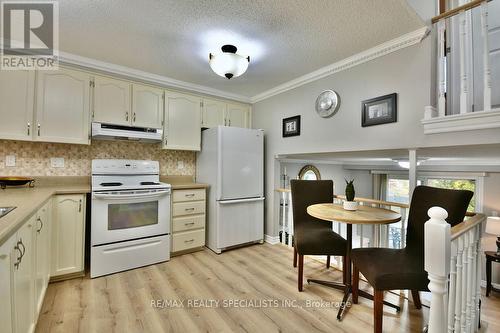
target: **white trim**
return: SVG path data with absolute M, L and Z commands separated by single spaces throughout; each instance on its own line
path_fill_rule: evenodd
M 424 134 L 429 134 L 475 130 L 496 128 L 500 128 L 500 108 L 489 111 L 479 111 L 462 114 L 450 115 L 442 117 L 437 117 L 430 119 L 426 119 L 420 120 L 424 127 Z
M 277 86 L 264 92 L 251 97 L 251 102 L 255 103 L 298 87 L 325 77 L 361 64 L 386 55 L 396 51 L 413 45 L 419 43 L 428 35 L 429 30 L 426 26 L 396 38 L 364 51 L 312 72 Z
M 266 234 L 265 236 L 264 234 L 265 238 L 265 242 L 270 244 L 273 245 L 280 243 L 279 240 L 279 236 L 271 236 Z
M 187 91 L 205 94 L 246 103 L 250 103 L 251 102 L 250 98 L 240 95 L 226 92 L 216 89 L 171 78 L 123 66 L 101 61 L 76 55 L 64 52 L 59 52 L 59 60 L 61 64 L 74 66 L 109 74 L 133 80 L 138 80 L 147 83 L 162 86 L 166 88 L 170 88 L 179 89 Z

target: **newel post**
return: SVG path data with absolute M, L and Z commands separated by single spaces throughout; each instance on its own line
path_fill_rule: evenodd
M 430 333 L 439 333 L 446 332 L 447 316 L 447 302 L 446 300 L 448 276 L 450 272 L 451 240 L 451 231 L 450 226 L 445 220 L 448 216 L 447 211 L 440 207 L 433 207 L 428 210 L 429 219 L 424 226 L 424 241 L 425 245 L 424 250 L 425 253 L 424 260 L 425 269 L 428 273 L 428 277 L 430 281 L 429 288 L 432 296 L 431 301 L 428 331 Z

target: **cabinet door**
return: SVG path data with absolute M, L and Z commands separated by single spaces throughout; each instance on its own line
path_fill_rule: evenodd
M 225 125 L 224 123 L 226 110 L 226 103 L 217 100 L 203 99 L 202 124 L 202 128 L 209 128 Z
M 0 98 L 1 104 L 0 111 L 0 139 L 25 140 L 32 140 L 34 97 L 35 71 L 7 70 L 0 70 Z
M 36 247 L 35 258 L 35 318 L 37 318 L 43 304 L 44 297 L 49 280 L 50 274 L 50 258 L 51 254 L 50 249 L 50 214 L 51 200 L 40 209 L 36 215 L 36 219 L 34 228 L 35 249 Z
M 166 93 L 165 98 L 165 139 L 163 145 L 165 149 L 188 150 L 200 151 L 201 142 L 201 131 L 200 129 L 201 115 L 200 105 L 202 100 L 198 97 L 182 94 Z
M 133 90 L 132 125 L 134 126 L 148 128 L 162 128 L 163 112 L 163 90 L 143 85 L 133 84 Z
M 63 69 L 56 71 L 40 71 L 37 75 L 37 93 L 35 141 L 70 143 L 79 144 L 89 144 L 89 125 L 90 77 L 87 73 L 70 70 Z
M 18 230 L 16 247 L 13 252 L 17 259 L 20 257 L 18 264 L 13 267 L 14 297 L 14 310 L 16 333 L 22 333 L 33 332 L 34 328 L 34 291 L 33 256 L 34 252 L 33 243 L 33 228 L 35 224 L 35 216 L 33 216 Z
M 94 95 L 93 118 L 93 122 L 98 122 L 119 125 L 130 125 L 131 121 L 131 114 L 130 110 L 131 106 L 131 85 L 129 82 L 103 77 L 96 77 L 94 83 Z
M 54 202 L 52 223 L 52 238 L 51 277 L 80 272 L 84 270 L 84 235 L 85 213 L 85 195 L 59 195 L 54 198 Z
M 14 235 L 4 243 L 0 247 L 0 304 L 1 302 L 0 311 L 0 315 L 1 331 L 7 333 L 13 332 L 12 303 L 13 299 L 12 284 L 12 271 L 15 260 L 17 257 L 15 253 L 12 253 L 16 242 L 16 236 Z
M 226 121 L 226 125 L 229 126 L 236 127 L 249 128 L 249 107 L 247 106 L 232 104 L 228 104 L 227 106 Z

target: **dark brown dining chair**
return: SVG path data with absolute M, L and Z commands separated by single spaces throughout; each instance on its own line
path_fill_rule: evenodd
M 376 248 L 361 248 L 353 249 L 351 255 L 353 266 L 353 293 L 352 300 L 354 304 L 358 304 L 359 272 L 361 272 L 374 290 L 374 332 L 382 332 L 383 308 L 384 291 L 391 290 L 410 290 L 417 310 L 421 308 L 419 291 L 428 291 L 429 282 L 427 273 L 424 269 L 424 223 L 429 220 L 428 213 L 429 208 L 436 206 L 444 208 L 448 213 L 447 222 L 453 226 L 463 221 L 470 201 L 474 193 L 466 190 L 452 190 L 423 186 L 419 186 L 414 189 L 409 212 L 406 242 L 406 247 L 402 249 Z
M 298 257 L 298 290 L 303 291 L 303 273 L 304 255 L 327 255 L 327 269 L 330 263 L 330 255 L 343 256 L 344 264 L 347 245 L 346 240 L 332 230 L 332 223 L 320 220 L 311 216 L 307 212 L 307 206 L 320 203 L 333 203 L 333 181 L 329 180 L 291 180 L 291 189 L 293 214 L 294 242 L 294 267 L 297 267 L 297 255 Z M 343 276 L 343 282 L 345 282 L 345 273 Z

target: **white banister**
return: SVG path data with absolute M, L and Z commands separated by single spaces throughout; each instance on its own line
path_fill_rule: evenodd
M 443 208 L 437 207 L 431 207 L 428 212 L 430 219 L 424 224 L 425 250 L 425 269 L 428 273 L 429 282 L 429 289 L 432 295 L 428 331 L 430 333 L 441 333 L 446 331 L 447 319 L 446 302 L 445 297 L 447 290 L 448 275 L 450 271 L 451 234 L 450 230 L 450 226 L 445 220 L 449 214 Z
M 483 111 L 491 111 L 491 75 L 489 53 L 489 47 L 488 24 L 488 5 L 486 1 L 481 4 L 481 34 L 483 38 L 483 95 L 484 100 L 483 105 Z
M 446 90 L 446 65 L 445 34 L 446 30 L 445 25 L 445 20 L 442 20 L 437 23 L 438 29 L 438 116 L 443 118 L 446 114 L 446 96 L 445 98 Z
M 467 14 L 465 11 L 459 14 L 459 51 L 460 73 L 460 114 L 464 114 L 468 112 L 469 90 L 468 81 L 469 81 L 467 64 L 468 62 L 468 51 L 467 49 L 469 46 L 467 42 L 468 40 L 468 25 Z
M 446 221 L 447 212 L 439 207 L 433 207 L 428 212 L 430 220 L 425 223 L 425 267 L 430 281 L 429 286 L 432 295 L 428 331 L 432 333 L 442 332 L 455 333 L 461 332 L 466 333 L 478 331 L 480 310 L 481 254 L 481 242 L 482 224 L 487 218 L 482 214 L 476 214 L 452 228 Z

